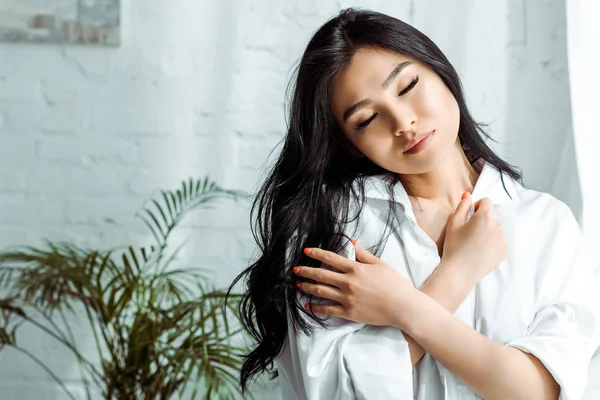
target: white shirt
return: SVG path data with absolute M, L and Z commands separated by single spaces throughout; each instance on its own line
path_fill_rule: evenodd
M 490 339 L 535 355 L 552 374 L 561 387 L 561 400 L 580 400 L 587 381 L 589 361 L 600 343 L 597 309 L 600 305 L 597 282 L 591 264 L 585 261 L 580 246 L 580 229 L 570 209 L 552 196 L 525 188 L 507 176 L 503 176 L 492 166 L 485 163 L 473 192 L 473 202 L 485 197 L 492 200 L 495 216 L 503 225 L 508 241 L 508 256 L 499 266 L 480 281 L 457 310 L 455 316 Z M 408 345 L 401 331 L 391 327 L 379 327 L 337 319 L 326 329 L 317 326 L 311 336 L 289 329 L 287 342 L 277 361 L 283 400 L 388 399 L 448 400 L 480 399 L 475 393 L 427 353 L 413 370 Z M 418 225 L 405 189 L 399 183 L 394 189 L 399 212 L 399 228 L 388 237 L 380 257 L 417 287 L 421 287 L 440 262 L 436 245 Z M 359 222 L 357 240 L 367 248 L 378 242 L 385 227 L 389 206 L 389 196 L 382 179 L 375 177 L 367 181 L 365 206 Z M 353 248 L 349 243 L 346 255 L 354 260 Z

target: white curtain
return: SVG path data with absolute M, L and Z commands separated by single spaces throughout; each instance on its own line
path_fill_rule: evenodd
M 600 0 L 567 0 L 567 39 L 570 88 L 572 112 L 572 128 L 574 151 L 575 156 L 573 160 L 565 159 L 563 165 L 565 169 L 569 169 L 569 164 L 578 177 L 579 188 L 571 187 L 570 190 L 580 190 L 581 208 L 578 215 L 584 234 L 584 239 L 591 250 L 597 247 L 600 240 L 600 79 Z M 592 260 L 600 266 L 600 261 Z
M 598 246 L 600 238 L 600 148 L 600 24 L 600 0 L 566 0 L 568 60 L 572 114 L 572 143 L 575 157 L 572 161 L 563 156 L 562 162 L 563 176 L 572 176 L 571 183 L 578 181 L 579 185 L 569 185 L 569 179 L 563 180 L 566 189 L 580 192 L 573 195 L 581 199 L 581 208 L 578 212 L 586 244 L 591 251 L 591 260 L 597 265 L 600 276 L 600 263 L 594 251 Z M 590 364 L 588 386 L 584 399 L 600 399 L 600 350 Z

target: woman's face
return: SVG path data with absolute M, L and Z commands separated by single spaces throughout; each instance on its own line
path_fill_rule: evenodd
M 391 52 L 369 49 L 360 49 L 353 57 L 350 64 L 332 83 L 332 109 L 335 119 L 350 142 L 365 156 L 384 169 L 401 174 L 419 174 L 431 171 L 442 163 L 451 152 L 459 148 L 457 141 L 460 114 L 457 102 L 438 75 L 427 67 L 407 57 Z

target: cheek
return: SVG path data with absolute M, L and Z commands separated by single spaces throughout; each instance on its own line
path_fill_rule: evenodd
M 446 112 L 445 119 L 446 117 L 446 126 L 454 138 L 456 135 L 457 137 L 460 123 L 460 111 L 457 103 L 455 99 L 452 94 L 448 91 L 446 106 L 445 108 Z
M 445 127 L 450 128 L 458 125 L 459 117 L 459 111 L 457 103 L 451 92 L 446 87 L 440 79 L 432 79 L 425 83 L 421 89 L 418 100 L 419 115 L 431 119 L 431 123 L 437 128 Z
M 384 141 L 376 135 L 365 133 L 363 135 L 355 140 L 355 146 L 365 155 L 370 158 L 374 156 L 377 157 L 378 154 L 382 153 L 385 148 Z
M 381 166 L 380 163 L 387 159 L 395 150 L 395 148 L 399 142 L 390 134 L 380 134 L 377 132 L 364 132 L 360 137 L 356 138 L 353 142 L 355 146 L 361 153 L 372 161 Z

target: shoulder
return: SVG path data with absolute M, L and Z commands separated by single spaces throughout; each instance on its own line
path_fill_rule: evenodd
M 527 189 L 520 186 L 518 199 L 515 203 L 511 233 L 516 239 L 518 245 L 528 244 L 527 248 L 532 254 L 536 254 L 544 260 L 543 265 L 562 265 L 567 264 L 582 250 L 581 229 L 570 207 L 562 201 L 547 193 L 531 189 Z
M 579 229 L 577 221 L 571 209 L 567 204 L 548 193 L 527 188 L 519 184 L 515 185 L 518 194 L 518 198 L 515 203 L 515 208 L 519 216 L 528 220 L 536 220 L 544 227 L 558 227 L 574 229 Z

